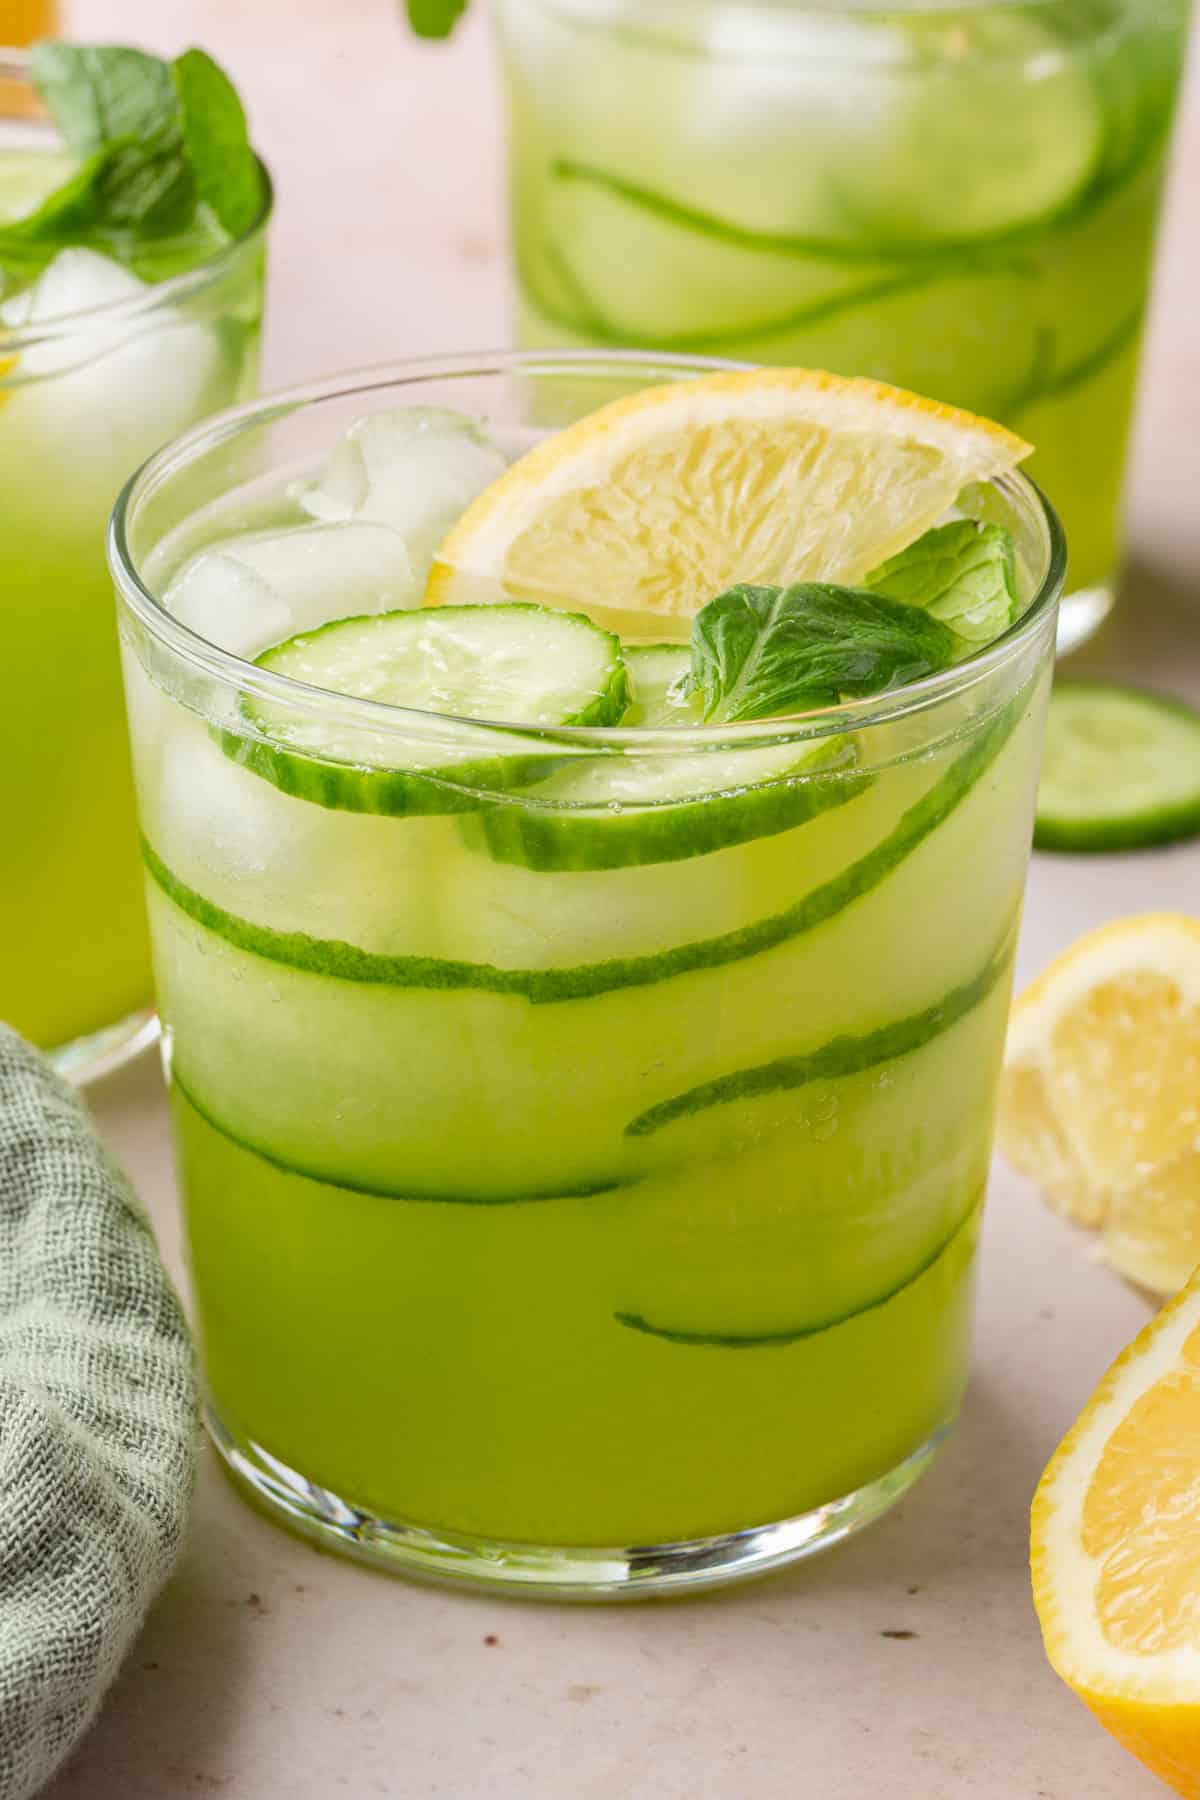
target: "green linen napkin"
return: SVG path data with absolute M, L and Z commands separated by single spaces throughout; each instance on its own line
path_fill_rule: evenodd
M 86 1728 L 174 1559 L 181 1538 L 193 1475 L 196 1417 L 192 1355 L 183 1314 L 159 1259 L 150 1228 L 127 1183 L 105 1155 L 77 1098 L 13 1032 L 0 1025 L 0 1800 L 21 1800 L 37 1792 Z

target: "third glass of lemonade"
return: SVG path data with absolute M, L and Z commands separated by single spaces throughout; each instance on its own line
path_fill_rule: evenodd
M 1109 610 L 1119 557 L 1121 485 L 1147 304 L 1158 207 L 1187 19 L 1182 0 L 1036 0 L 1031 4 L 801 5 L 774 0 L 498 0 L 509 105 L 513 220 L 522 341 L 535 344 L 607 344 L 726 355 L 872 375 L 997 418 L 1038 445 L 1031 472 L 1055 499 L 1071 548 L 1070 582 L 1060 619 L 1063 648 L 1082 640 Z
M 0 265 L 0 584 L 6 635 L 3 708 L 0 712 L 0 804 L 8 843 L 5 879 L 0 886 L 0 1016 L 80 1078 L 130 1049 L 150 1026 L 151 979 L 115 626 L 104 556 L 104 527 L 121 482 L 156 446 L 208 414 L 251 394 L 256 381 L 270 192 L 265 183 L 261 215 L 237 242 L 158 240 L 142 274 L 91 248 L 66 246 L 31 280 Z M 77 162 L 43 118 L 23 56 L 0 54 L 0 225 L 23 218 L 72 173 Z
M 401 1569 L 561 1593 L 621 1593 L 716 1581 L 809 1553 L 874 1517 L 916 1478 L 955 1415 L 966 1376 L 971 1286 L 1063 567 L 1055 519 L 1016 472 L 935 493 L 938 593 L 901 606 L 858 589 L 734 587 L 699 614 L 673 608 L 740 573 L 777 574 L 815 519 L 838 566 L 871 561 L 853 546 L 939 471 L 945 408 L 784 371 L 712 373 L 694 362 L 583 354 L 464 360 L 364 374 L 240 410 L 160 454 L 125 493 L 113 537 L 157 979 L 211 1427 L 230 1469 L 270 1508 L 331 1546 Z M 791 605 L 798 637 L 729 682 L 720 723 L 706 722 L 689 670 L 720 685 L 734 617 L 748 605 L 770 634 Z M 789 688 L 752 703 L 790 654 L 809 672 L 846 652 L 832 687 L 861 697 L 804 707 Z M 1012 596 L 988 625 L 978 556 L 995 548 Z M 862 692 L 861 659 L 903 627 L 884 692 Z M 526 518 L 502 581 L 487 565 L 502 510 Z M 945 601 L 945 545 L 971 550 L 966 610 Z M 795 494 L 822 458 L 839 461 L 834 508 Z M 880 593 L 917 596 L 911 555 L 868 579 Z M 684 550 L 678 589 L 642 564 L 670 539 Z M 908 470 L 898 482 L 871 473 L 892 448 Z M 848 638 L 830 639 L 828 607 L 852 612 Z M 757 507 L 763 530 L 733 541 Z M 869 507 L 845 492 L 875 482 Z

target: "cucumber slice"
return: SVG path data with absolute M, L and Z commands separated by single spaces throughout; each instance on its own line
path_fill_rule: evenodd
M 948 880 L 957 862 L 972 869 L 997 873 L 996 861 L 976 863 L 977 848 L 991 828 L 985 780 L 1025 713 L 1026 703 L 1021 695 L 915 799 L 867 849 L 785 908 L 723 933 L 689 940 L 663 950 L 567 966 L 516 967 L 419 953 L 393 954 L 368 950 L 342 939 L 276 928 L 230 912 L 183 880 L 144 838 L 142 848 L 147 875 L 176 910 L 234 949 L 283 968 L 367 986 L 436 991 L 477 990 L 521 998 L 536 1006 L 594 998 L 622 989 L 644 987 L 707 970 L 724 969 L 801 939 L 870 897 L 932 837 L 944 846 Z M 949 822 L 973 798 L 981 816 L 961 844 Z M 1017 767 L 1002 780 L 1017 780 L 1025 754 L 1019 751 Z M 987 910 L 982 897 L 977 895 L 979 916 Z M 966 898 L 961 878 L 955 891 Z
M 228 885 L 215 905 L 202 897 L 203 871 L 193 862 L 187 888 L 150 862 L 147 888 L 162 1014 L 173 1034 L 175 1070 L 208 1115 L 232 1136 L 309 1174 L 348 1185 L 426 1195 L 523 1196 L 628 1182 L 675 1164 L 726 1156 L 748 1131 L 756 1142 L 808 1109 L 834 1078 L 833 1061 L 778 1067 L 848 1036 L 859 1045 L 886 1024 L 920 1017 L 987 966 L 1023 886 L 1040 708 L 1021 694 L 965 752 L 949 745 L 933 763 L 897 764 L 857 803 L 808 828 L 817 836 L 837 824 L 819 871 L 798 860 L 791 883 L 780 870 L 775 913 L 712 937 L 690 932 L 686 882 L 665 919 L 679 941 L 661 952 L 560 967 L 449 960 L 459 943 L 449 919 L 444 944 L 430 955 L 385 954 L 232 915 Z M 449 823 L 429 875 L 446 894 L 475 879 Z M 484 949 L 489 908 L 503 946 L 503 904 L 486 885 L 476 893 L 482 919 L 461 946 L 469 956 Z M 695 1089 L 774 1064 L 735 1105 L 725 1085 L 700 1107 Z M 626 1127 L 657 1105 L 689 1095 L 664 1128 L 627 1135 Z M 659 1294 L 624 1290 L 612 1303 L 648 1315 Z M 532 874 L 552 914 L 566 886 Z M 1004 1013 L 1006 984 L 999 981 L 982 1007 Z M 363 820 L 382 835 L 426 828 Z M 863 1073 L 866 1081 L 897 1074 L 896 1066 Z M 765 1324 L 793 1324 L 792 1307 Z M 266 901 L 267 916 L 298 923 Z
M 472 836 L 479 832 L 491 858 L 536 870 L 562 872 L 606 869 L 686 859 L 786 830 L 861 793 L 871 778 L 856 772 L 853 745 L 844 737 L 797 744 L 792 742 L 751 750 L 698 750 L 693 754 L 669 755 L 624 750 L 579 760 L 540 783 L 530 803 L 500 804 L 468 827 Z M 699 697 L 681 693 L 682 680 L 690 670 L 690 651 L 684 644 L 625 647 L 632 702 L 624 723 L 649 729 L 701 724 Z
M 758 1332 L 710 1324 L 702 1328 L 676 1322 L 672 1313 L 663 1312 L 650 1316 L 618 1309 L 613 1316 L 616 1323 L 625 1328 L 679 1347 L 736 1350 L 782 1348 L 853 1325 L 877 1311 L 912 1294 L 922 1283 L 930 1287 L 930 1304 L 935 1307 L 947 1297 L 947 1283 L 956 1288 L 969 1265 L 978 1243 L 982 1209 L 982 1195 L 975 1198 L 970 1210 L 927 1258 L 886 1290 L 848 1310 L 829 1312 L 825 1317 L 809 1322 Z
M 626 644 L 623 652 L 630 683 L 630 707 L 625 717 L 624 724 L 646 728 L 661 728 L 702 724 L 702 717 L 698 697 L 681 691 L 691 668 L 690 645 L 682 643 Z
M 620 1184 L 615 1181 L 588 1183 L 573 1188 L 569 1186 L 549 1192 L 535 1191 L 469 1193 L 456 1191 L 427 1193 L 385 1182 L 368 1185 L 360 1182 L 313 1173 L 303 1165 L 293 1162 L 223 1128 L 189 1090 L 173 1065 L 170 1078 L 171 1099 L 178 1099 L 213 1132 L 237 1148 L 282 1174 L 348 1193 L 415 1204 L 441 1204 L 484 1207 L 532 1204 L 594 1198 L 618 1190 Z
M 480 989 L 409 989 L 334 979 L 261 961 L 180 914 L 153 883 L 148 888 L 162 1015 L 173 1033 L 173 1071 L 220 1130 L 278 1164 L 342 1186 L 410 1197 L 557 1197 L 621 1185 L 683 1161 L 705 1162 L 794 1127 L 840 1080 L 901 1078 L 936 1040 L 973 1016 L 991 1019 L 990 1041 L 1000 1044 L 1008 982 L 978 980 L 980 946 L 910 906 L 912 884 L 901 882 L 894 896 L 910 921 L 881 995 L 876 947 L 892 913 L 883 896 L 813 942 L 801 941 L 734 969 L 547 1006 Z M 920 893 L 941 869 L 925 858 Z M 972 1079 L 977 1060 L 967 1058 L 961 1079 Z M 943 1080 L 934 1086 L 960 1095 L 962 1087 Z M 547 1071 L 570 1071 L 568 1080 L 550 1080 Z
M 636 1116 L 624 1129 L 627 1137 L 646 1137 L 713 1107 L 724 1106 L 862 1073 L 913 1054 L 975 1010 L 1001 981 L 1010 975 L 1016 921 L 987 963 L 964 982 L 930 1006 L 859 1036 L 843 1034 L 807 1053 L 782 1057 L 754 1067 L 740 1068 L 666 1099 Z
M 470 810 L 481 802 L 478 790 L 521 784 L 546 771 L 547 751 L 519 731 L 476 730 L 462 720 L 516 717 L 527 726 L 615 725 L 627 707 L 628 683 L 618 640 L 581 615 L 520 603 L 428 608 L 341 619 L 297 636 L 258 657 L 258 666 L 329 692 L 447 716 L 437 747 L 416 739 L 408 747 L 398 732 L 381 732 L 257 699 L 243 701 L 242 712 L 254 736 L 225 732 L 221 741 L 227 755 L 288 793 L 330 808 L 392 815 Z
M 1173 698 L 1118 684 L 1079 681 L 1054 686 L 1050 700 L 1043 767 L 1038 796 L 1034 842 L 1039 849 L 1089 853 L 1131 849 L 1168 842 L 1200 833 L 1200 712 Z
M 745 1104 L 706 1131 L 689 1131 L 673 1144 L 675 1159 L 629 1192 L 628 1206 L 637 1208 L 637 1258 L 618 1272 L 614 1310 L 628 1326 L 697 1343 L 728 1339 L 747 1346 L 814 1335 L 887 1301 L 933 1263 L 984 1192 L 990 1160 L 992 1100 L 1002 1058 L 1007 1012 L 1007 989 L 999 985 L 984 1002 L 915 1051 L 881 1070 L 879 1066 Z

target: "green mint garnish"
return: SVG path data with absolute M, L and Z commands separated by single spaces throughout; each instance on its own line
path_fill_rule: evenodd
M 196 210 L 196 191 L 191 171 L 180 155 L 168 127 L 141 141 L 123 141 L 95 152 L 31 214 L 0 229 L 0 266 L 31 279 L 62 249 L 74 246 L 94 247 L 127 261 L 138 240 L 176 235 L 188 229 Z
M 76 46 L 51 40 L 35 44 L 30 57 L 32 81 L 69 149 L 82 158 L 119 141 L 143 139 L 174 121 L 175 97 L 169 64 L 152 55 L 121 46 Z
M 693 619 L 691 642 L 692 668 L 688 688 L 702 695 L 705 721 L 724 723 L 765 718 L 879 692 L 910 683 L 947 666 L 955 654 L 955 634 L 929 612 L 868 591 L 820 583 L 801 583 L 785 588 L 739 584 L 710 601 Z
M 467 0 L 406 0 L 409 23 L 414 32 L 421 37 L 439 39 L 449 36 L 459 18 L 466 8 Z
M 192 49 L 171 63 L 129 48 L 43 42 L 32 49 L 32 81 L 69 149 L 81 158 L 80 167 L 33 212 L 0 228 L 0 267 L 30 280 L 63 248 L 86 246 L 136 266 L 147 246 L 167 238 L 211 237 L 213 223 L 232 238 L 250 227 L 263 206 L 263 178 L 250 144 L 243 109 L 230 81 L 206 53 Z
M 178 102 L 183 143 L 196 180 L 198 194 L 232 238 L 249 229 L 261 209 L 263 198 L 261 173 L 250 141 L 245 113 L 234 86 L 222 69 L 203 50 L 189 49 L 171 65 Z
M 904 550 L 871 572 L 862 584 L 867 589 L 924 610 L 950 627 L 958 637 L 973 646 L 995 639 L 1016 618 L 1019 606 L 1012 535 L 1002 526 L 963 519 L 932 528 Z

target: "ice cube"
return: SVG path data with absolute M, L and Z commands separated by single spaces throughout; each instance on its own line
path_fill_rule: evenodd
M 448 409 L 409 406 L 376 412 L 354 423 L 334 449 L 317 481 L 297 489 L 296 498 L 313 517 L 327 521 L 352 519 L 386 524 L 401 534 L 409 548 L 415 575 L 423 586 L 437 548 L 464 508 L 507 467 L 507 457 L 475 418 Z
M 237 881 L 255 881 L 274 869 L 277 882 L 290 866 L 303 888 L 312 876 L 312 857 L 298 858 L 311 845 L 314 829 L 307 816 L 319 809 L 299 806 L 259 777 L 240 768 L 213 739 L 203 722 L 178 709 L 154 767 L 147 773 L 146 831 L 157 853 L 182 882 L 199 887 L 219 905 L 235 905 Z M 247 911 L 248 894 L 242 893 L 243 912 Z
M 50 326 L 49 336 L 21 347 L 6 383 L 3 425 L 6 439 L 22 447 L 9 481 L 21 491 L 12 503 L 32 521 L 44 518 L 48 527 L 62 530 L 61 470 L 71 475 L 70 521 L 84 521 L 94 533 L 93 516 L 107 511 L 123 481 L 152 450 L 192 422 L 237 397 L 237 365 L 216 324 L 192 320 L 173 306 L 140 303 L 147 287 L 113 261 L 84 250 L 61 252 L 33 285 L 3 304 L 3 324 L 18 331 Z
M 200 320 L 156 297 L 154 289 L 111 259 L 84 248 L 61 251 L 33 283 L 0 304 L 0 327 L 32 334 L 33 340 L 20 349 L 6 389 L 5 432 L 22 443 L 25 463 L 40 489 L 49 488 L 45 467 L 70 468 L 77 512 L 89 501 L 110 505 L 121 482 L 152 450 L 192 422 L 236 398 L 239 365 L 218 323 Z M 39 342 L 35 333 L 43 325 L 49 334 Z
M 154 755 L 144 755 L 140 772 L 144 830 L 153 849 L 178 880 L 204 894 L 215 905 L 280 931 L 303 931 L 389 953 L 444 954 L 438 895 L 459 854 L 455 819 L 409 820 L 400 831 L 392 820 L 328 809 L 291 797 L 235 761 L 209 731 L 206 719 L 166 702 L 163 733 Z
M 257 574 L 234 556 L 221 551 L 208 551 L 191 560 L 165 593 L 164 606 L 183 624 L 219 648 L 251 661 L 263 650 L 294 634 L 288 603 Z
M 191 558 L 167 588 L 163 604 L 180 620 L 216 645 L 248 660 L 300 631 L 311 630 L 335 618 L 412 608 L 420 604 L 424 585 L 417 579 L 403 537 L 384 526 L 354 521 L 247 534 L 219 542 Z
M 414 608 L 420 604 L 424 585 L 414 569 L 412 556 L 402 534 L 379 523 L 355 521 L 304 526 L 276 532 L 245 535 L 226 549 L 286 599 L 296 630 L 310 629 L 334 618 Z
M 86 313 L 144 291 L 147 285 L 122 265 L 101 254 L 85 248 L 69 248 L 58 253 L 36 279 L 7 298 L 0 308 L 0 322 L 12 330 L 63 320 L 69 315 Z M 104 330 L 103 321 L 96 320 L 89 328 L 99 332 Z

